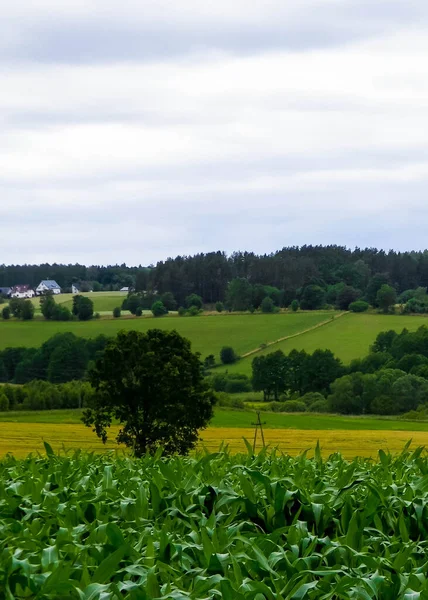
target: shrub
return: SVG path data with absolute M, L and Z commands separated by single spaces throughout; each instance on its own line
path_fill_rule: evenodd
M 220 407 L 225 407 L 239 409 L 245 409 L 245 403 L 240 399 L 231 397 L 227 394 L 223 392 L 216 392 L 216 405 Z
M 220 355 L 220 359 L 223 364 L 232 364 L 236 362 L 238 357 L 237 356 L 233 348 L 228 346 L 221 348 Z
M 224 308 L 224 306 L 223 302 L 219 301 L 217 303 L 216 301 L 215 307 L 216 311 L 220 313 L 223 312 Z
M 349 310 L 355 313 L 359 313 L 367 311 L 369 307 L 368 303 L 362 300 L 358 300 L 349 304 Z
M 9 410 L 9 400 L 5 393 L 4 392 L 0 390 L 0 412 L 4 412 Z
M 156 317 L 160 317 L 168 313 L 168 311 L 164 305 L 161 301 L 158 301 L 154 302 L 151 308 L 152 314 Z
M 284 412 L 283 409 L 283 407 L 285 403 L 283 402 L 272 401 L 267 405 L 267 409 L 273 412 Z
M 59 321 L 68 321 L 72 320 L 73 316 L 71 312 L 68 307 L 60 305 L 55 305 L 54 309 L 52 313 L 52 320 Z
M 296 299 L 294 299 L 291 303 L 290 307 L 293 312 L 299 311 L 298 310 L 300 306 L 299 303 L 300 302 Z
M 119 307 L 115 307 L 113 311 L 113 317 L 116 318 L 120 318 L 121 316 L 121 308 Z
M 316 402 L 321 402 L 325 401 L 325 398 L 321 393 L 317 392 L 308 392 L 298 400 L 302 401 L 308 408 Z
M 100 319 L 101 317 L 100 313 L 99 312 L 95 312 L 97 313 L 94 313 L 93 318 L 96 319 Z
M 138 306 L 135 311 L 135 314 L 137 317 L 141 317 L 142 315 L 143 310 L 141 306 Z M 155 316 L 157 316 L 156 314 Z
M 246 380 L 240 379 L 233 379 L 231 378 L 227 380 L 225 387 L 225 392 L 231 394 L 247 392 L 251 391 L 252 387 L 250 382 L 248 378 Z
M 2 309 L 2 317 L 5 321 L 6 320 L 10 319 L 11 311 L 9 306 L 7 306 Z
M 327 413 L 331 411 L 329 403 L 326 399 L 322 399 L 324 400 L 319 400 L 310 405 L 308 409 L 310 412 L 323 413 Z
M 187 296 L 185 300 L 185 305 L 186 303 L 187 308 L 194 306 L 198 309 L 200 309 L 203 307 L 203 303 L 202 299 L 199 295 L 195 294 L 190 294 L 192 295 Z
M 24 320 L 32 320 L 34 316 L 35 310 L 35 308 L 31 300 L 24 300 L 22 305 L 21 318 Z
M 273 313 L 275 308 L 275 306 L 273 301 L 270 297 L 266 297 L 262 300 L 261 305 L 261 311 L 264 313 Z
M 297 400 L 289 400 L 287 401 L 282 403 L 282 412 L 304 412 L 306 411 L 306 407 L 305 403 Z
M 186 315 L 192 317 L 197 316 L 201 313 L 201 309 L 197 308 L 197 306 L 193 305 L 186 311 Z

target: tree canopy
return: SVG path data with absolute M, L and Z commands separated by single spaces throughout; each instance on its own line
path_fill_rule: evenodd
M 84 413 L 83 422 L 92 428 L 103 441 L 107 441 L 107 431 L 113 420 L 119 421 L 121 428 L 116 440 L 131 448 L 137 457 L 147 453 L 154 453 L 160 445 L 166 454 L 185 454 L 194 448 L 199 438 L 198 431 L 206 427 L 213 414 L 214 394 L 205 383 L 199 355 L 192 352 L 190 342 L 175 331 L 165 331 L 154 329 L 144 333 L 133 331 L 119 333 L 107 346 L 102 357 L 98 359 L 89 379 L 96 390 L 94 405 Z

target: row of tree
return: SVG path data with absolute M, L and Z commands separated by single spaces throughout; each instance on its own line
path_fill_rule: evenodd
M 94 306 L 93 302 L 90 298 L 80 295 L 74 295 L 71 311 L 67 306 L 61 304 L 57 304 L 52 294 L 48 294 L 40 297 L 40 304 L 41 312 L 45 319 L 56 321 L 69 321 L 75 318 L 79 320 L 84 321 L 91 319 L 94 315 Z M 4 320 L 8 320 L 12 316 L 18 319 L 25 320 L 33 320 L 35 313 L 35 307 L 32 301 L 28 299 L 11 298 L 7 306 L 2 309 L 1 313 Z
M 428 405 L 428 328 L 423 326 L 413 333 L 405 329 L 400 333 L 390 330 L 379 334 L 371 348 L 370 354 L 364 358 L 352 361 L 349 366 L 345 366 L 328 350 L 317 350 L 312 354 L 295 350 L 286 355 L 281 351 L 255 357 L 252 364 L 252 385 L 254 390 L 263 392 L 265 400 L 299 400 L 312 393 L 322 394 L 325 402 L 321 403 L 317 397 L 317 410 L 325 412 L 336 412 L 346 414 L 399 414 L 414 410 L 421 406 Z
M 75 409 L 88 407 L 92 403 L 95 391 L 88 382 L 73 381 L 68 383 L 56 385 L 46 381 L 36 380 L 30 383 L 20 386 L 5 385 L 0 387 L 0 411 L 29 410 Z

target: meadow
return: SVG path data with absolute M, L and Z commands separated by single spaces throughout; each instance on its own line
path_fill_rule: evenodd
M 293 314 L 284 313 L 271 315 L 257 314 L 243 314 L 238 315 L 228 314 L 194 317 L 167 316 L 162 318 L 149 317 L 103 320 L 92 320 L 87 322 L 15 321 L 0 321 L 0 350 L 10 346 L 16 347 L 20 346 L 37 347 L 56 333 L 72 331 L 75 335 L 91 338 L 101 334 L 112 337 L 120 330 L 132 330 L 145 331 L 154 327 L 162 329 L 175 329 L 192 342 L 192 349 L 199 352 L 204 356 L 212 353 L 217 356 L 224 345 L 232 345 L 239 354 L 244 354 L 264 344 L 288 335 L 293 335 L 330 319 L 334 313 L 330 312 L 316 311 Z
M 324 461 L 317 447 L 313 460 L 304 455 L 294 458 L 276 453 L 234 454 L 223 451 L 167 460 L 158 455 L 137 460 L 121 455 L 97 455 L 78 452 L 59 457 L 48 444 L 42 457 L 30 457 L 21 461 L 9 457 L 0 463 L 0 586 L 5 598 L 68 598 L 72 600 L 150 600 L 159 599 L 290 600 L 346 598 L 408 600 L 427 598 L 428 582 L 426 578 L 428 475 L 428 460 L 421 448 L 412 453 L 408 448 L 396 457 L 380 451 L 377 461 L 355 459 L 351 462 L 336 454 Z

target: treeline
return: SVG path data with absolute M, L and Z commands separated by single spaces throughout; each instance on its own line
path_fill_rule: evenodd
M 263 391 L 266 402 L 273 400 L 276 404 L 270 407 L 276 410 L 310 410 L 318 412 L 331 412 L 345 414 L 367 414 L 390 415 L 406 414 L 412 411 L 417 411 L 421 414 L 428 414 L 428 327 L 422 326 L 415 332 L 410 332 L 405 329 L 399 334 L 392 330 L 379 333 L 368 357 L 352 361 L 349 366 L 345 366 L 328 350 L 317 350 L 312 354 L 295 350 L 286 355 L 281 351 L 254 358 L 252 365 L 252 386 L 255 391 Z
M 45 342 L 40 348 L 26 348 L 22 347 L 8 348 L 0 352 L 0 382 L 7 383 L 23 384 L 35 380 L 42 380 L 54 383 L 61 383 L 85 379 L 87 372 L 91 365 L 105 349 L 108 339 L 104 334 L 91 339 L 80 338 L 71 333 L 58 333 Z
M 89 383 L 85 382 L 75 381 L 68 383 L 56 385 L 45 381 L 38 380 L 22 386 L 16 386 L 8 385 L 0 386 L 0 411 L 33 410 L 44 410 L 84 408 L 90 405 L 91 401 L 94 396 L 95 392 Z
M 249 252 L 236 252 L 229 256 L 220 251 L 192 256 L 180 256 L 158 262 L 155 266 L 143 267 L 112 266 L 48 265 L 0 266 L 0 287 L 24 283 L 36 286 L 43 278 L 55 279 L 63 289 L 68 289 L 73 283 L 86 282 L 96 291 L 131 287 L 138 291 L 150 291 L 160 294 L 171 292 L 178 306 L 185 306 L 185 298 L 194 293 L 201 297 L 204 303 L 225 302 L 229 283 L 235 279 L 245 279 L 252 285 L 257 284 L 277 288 L 281 294 L 280 305 L 287 306 L 295 299 L 305 302 L 305 288 L 311 284 L 320 287 L 324 294 L 323 301 L 334 305 L 343 286 L 349 288 L 343 296 L 363 297 L 372 305 L 376 304 L 377 293 L 383 284 L 390 285 L 398 295 L 407 290 L 426 289 L 428 285 L 428 251 L 418 252 L 387 252 L 373 248 L 349 250 L 343 246 L 319 246 L 288 247 L 271 254 L 259 255 Z

